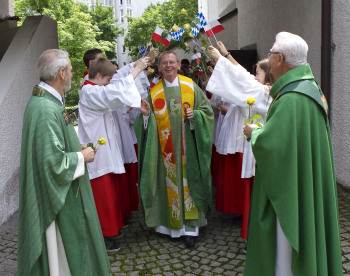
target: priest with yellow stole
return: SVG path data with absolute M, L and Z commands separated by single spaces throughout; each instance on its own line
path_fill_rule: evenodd
M 181 64 L 174 52 L 165 52 L 160 55 L 158 67 L 163 77 L 162 81 L 158 82 L 151 90 L 147 100 L 141 103 L 141 112 L 135 122 L 134 127 L 139 147 L 139 162 L 140 190 L 141 198 L 145 212 L 145 218 L 147 226 L 154 227 L 156 232 L 169 235 L 173 238 L 184 236 L 184 240 L 187 247 L 192 247 L 195 242 L 195 237 L 199 235 L 199 227 L 206 225 L 206 219 L 211 206 L 211 176 L 210 171 L 211 151 L 213 135 L 213 111 L 203 91 L 189 78 L 177 74 Z

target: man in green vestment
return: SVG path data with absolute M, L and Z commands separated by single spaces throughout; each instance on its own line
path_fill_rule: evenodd
M 70 118 L 63 105 L 62 95 L 71 88 L 72 68 L 67 52 L 55 49 L 51 49 L 44 52 L 39 59 L 38 67 L 41 83 L 34 87 L 33 94 L 28 103 L 24 114 L 21 151 L 18 238 L 18 275 L 91 275 L 109 275 L 109 262 L 104 243 L 85 163 L 94 161 L 96 151 L 89 147 L 82 149 Z
M 269 53 L 269 61 L 272 73 L 277 80 L 270 91 L 273 101 L 267 114 L 266 122 L 262 128 L 247 124 L 244 128 L 245 135 L 251 139 L 253 151 L 256 161 L 256 171 L 252 201 L 247 253 L 244 275 L 283 275 L 314 276 L 331 275 L 335 276 L 342 275 L 342 261 L 339 231 L 337 197 L 330 129 L 327 115 L 328 109 L 325 98 L 314 78 L 307 60 L 308 44 L 299 36 L 285 32 L 277 34 L 275 43 Z
M 147 226 L 154 227 L 157 232 L 169 235 L 174 239 L 184 235 L 184 240 L 187 247 L 192 247 L 199 232 L 199 227 L 206 225 L 206 219 L 211 206 L 211 178 L 210 171 L 211 151 L 213 135 L 213 111 L 203 91 L 189 78 L 176 74 L 181 65 L 174 52 L 165 52 L 160 55 L 158 68 L 164 78 L 152 88 L 148 99 L 141 104 L 141 111 L 136 120 L 134 126 L 139 148 L 139 160 L 140 192 L 145 214 L 145 219 Z

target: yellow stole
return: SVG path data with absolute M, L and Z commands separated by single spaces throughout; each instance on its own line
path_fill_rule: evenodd
M 165 173 L 167 189 L 169 212 L 170 224 L 170 228 L 177 229 L 181 229 L 183 226 L 181 220 L 178 189 L 179 182 L 176 175 L 176 168 L 173 142 L 169 117 L 167 104 L 164 91 L 163 81 L 159 81 L 150 91 L 154 113 L 157 125 Z M 194 87 L 192 79 L 179 75 L 181 94 L 182 118 L 182 151 L 183 185 L 184 209 L 185 219 L 198 219 L 198 209 L 194 203 L 190 194 L 187 181 L 186 162 L 185 124 L 186 115 L 183 108 L 184 106 L 193 109 L 194 105 Z

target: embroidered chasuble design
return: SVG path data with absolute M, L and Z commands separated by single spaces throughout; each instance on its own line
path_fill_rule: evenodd
M 174 229 L 181 229 L 183 226 L 180 217 L 178 186 L 181 183 L 176 176 L 176 169 L 173 142 L 167 104 L 164 91 L 163 82 L 161 81 L 156 84 L 151 91 L 151 95 L 155 118 L 156 120 L 164 167 L 167 189 L 170 224 L 170 227 Z M 169 109 L 172 114 L 182 114 L 182 141 L 181 145 L 183 177 L 183 183 L 184 211 L 186 220 L 194 219 L 198 219 L 198 208 L 194 203 L 190 194 L 187 181 L 186 158 L 185 123 L 185 119 L 186 117 L 183 108 L 185 106 L 193 109 L 194 103 L 194 89 L 193 82 L 191 79 L 178 75 L 180 81 L 181 95 L 181 99 L 171 99 L 169 103 Z
M 36 85 L 37 86 L 34 86 L 32 94 L 33 96 L 42 97 L 52 97 L 55 101 L 59 102 L 58 99 L 57 99 L 52 95 L 45 89 Z M 64 106 L 64 110 L 62 113 L 63 116 L 67 125 L 72 123 L 72 121 L 68 111 L 67 111 L 65 107 Z

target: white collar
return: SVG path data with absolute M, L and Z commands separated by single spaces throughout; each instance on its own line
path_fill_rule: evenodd
M 59 92 L 52 87 L 46 83 L 42 81 L 41 81 L 38 86 L 46 90 L 51 94 L 54 96 L 63 104 L 62 97 Z
M 179 86 L 178 76 L 177 75 L 173 82 L 170 83 L 170 82 L 165 79 L 164 80 L 166 87 L 174 87 Z

